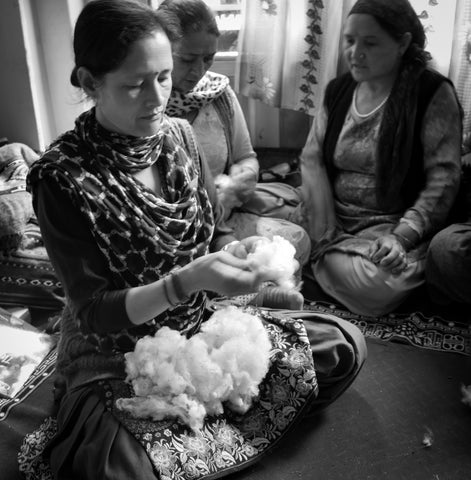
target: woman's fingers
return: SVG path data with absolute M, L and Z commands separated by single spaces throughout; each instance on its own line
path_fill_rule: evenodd
M 245 248 L 248 254 L 254 251 L 256 246 L 259 242 L 265 242 L 269 241 L 267 238 L 259 236 L 250 236 L 241 240 L 240 242 Z
M 398 251 L 393 251 L 382 259 L 380 263 L 379 262 L 380 267 L 395 274 L 401 273 L 407 266 L 407 255 L 402 251 L 396 252 Z
M 402 258 L 401 253 L 393 250 L 383 257 L 379 263 L 380 266 L 386 269 L 391 269 L 399 266 L 402 262 L 403 256 Z
M 378 240 L 373 243 L 373 245 L 371 249 L 370 258 L 373 263 L 377 264 L 382 261 L 385 256 L 391 251 L 391 247 L 387 245 L 382 243 Z
M 403 253 L 402 252 L 399 256 L 398 264 L 395 266 L 391 267 L 391 272 L 394 274 L 399 274 L 403 272 L 408 266 L 408 263 L 407 254 Z
M 374 263 L 387 270 L 400 269 L 406 264 L 406 254 L 402 246 L 394 236 L 388 234 L 377 239 L 372 245 L 370 249 L 370 260 Z
M 226 251 L 220 251 L 199 258 L 184 268 L 192 271 L 191 275 L 193 291 L 197 285 L 197 289 L 209 290 L 226 295 L 232 295 L 252 293 L 258 290 L 261 283 L 269 279 L 265 272 L 251 271 L 249 262 L 246 259 L 240 258 Z

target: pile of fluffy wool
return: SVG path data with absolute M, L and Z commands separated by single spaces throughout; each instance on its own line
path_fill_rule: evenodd
M 223 403 L 236 412 L 245 413 L 250 407 L 253 399 L 259 392 L 259 385 L 267 373 L 269 366 L 270 341 L 261 319 L 231 306 L 215 312 L 197 334 L 188 339 L 177 331 L 164 327 L 158 330 L 154 336 L 146 336 L 138 341 L 133 352 L 125 354 L 127 379 L 132 384 L 135 393 L 135 397 L 118 399 L 116 403 L 118 408 L 125 411 L 138 418 L 151 418 L 156 421 L 170 417 L 179 418 L 195 432 L 200 430 L 207 415 L 219 414 L 223 412 Z
M 250 266 L 253 271 L 259 271 L 267 274 L 270 279 L 279 286 L 288 290 L 296 288 L 295 272 L 299 269 L 299 264 L 295 257 L 296 249 L 288 240 L 280 236 L 276 235 L 271 239 L 262 237 L 256 243 L 252 252 L 248 254 L 247 259 L 250 263 Z

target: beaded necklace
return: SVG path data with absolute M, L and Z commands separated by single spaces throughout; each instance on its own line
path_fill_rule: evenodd
M 377 105 L 374 109 L 369 112 L 365 114 L 360 114 L 357 109 L 356 105 L 357 101 L 357 93 L 358 87 L 354 89 L 352 104 L 352 108 L 355 114 L 356 115 L 361 118 L 365 118 L 370 116 L 372 115 L 384 106 L 389 97 L 389 94 L 382 100 L 380 104 Z

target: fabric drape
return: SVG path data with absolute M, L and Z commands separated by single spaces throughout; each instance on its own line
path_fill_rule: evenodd
M 341 36 L 344 21 L 356 0 L 331 1 L 319 0 L 244 0 L 242 26 L 239 37 L 235 88 L 238 93 L 247 97 L 259 100 L 270 106 L 302 111 L 315 116 L 320 107 L 323 91 L 329 80 L 346 70 L 341 54 Z M 427 40 L 426 48 L 433 56 L 435 66 L 439 72 L 451 79 L 455 85 L 465 113 L 464 124 L 465 146 L 471 152 L 471 3 L 467 0 L 410 0 L 425 29 Z
M 463 124 L 464 142 L 464 153 L 471 153 L 471 2 L 468 0 L 457 0 L 457 5 L 455 17 L 453 49 L 451 57 L 450 72 L 450 77 L 454 83 L 464 112 Z
M 339 50 L 339 41 L 342 19 L 342 2 L 328 2 L 321 0 L 286 0 L 258 1 L 244 1 L 242 27 L 239 37 L 238 47 L 239 53 L 236 71 L 236 91 L 245 96 L 260 100 L 271 106 L 302 111 L 314 115 L 321 103 L 323 89 L 328 81 L 336 75 Z

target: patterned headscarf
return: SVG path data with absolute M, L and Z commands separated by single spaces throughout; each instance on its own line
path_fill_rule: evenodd
M 417 82 L 431 56 L 424 49 L 426 39 L 423 27 L 413 8 L 407 0 L 358 0 L 352 8 L 349 14 L 365 14 L 372 15 L 385 31 L 397 40 L 408 31 L 412 36 L 411 44 L 403 56 L 400 70 L 385 107 L 378 140 L 378 164 L 377 169 L 378 187 L 377 191 L 378 199 L 384 206 L 391 206 L 407 175 L 411 160 L 418 97 Z
M 211 204 L 199 174 L 199 162 L 193 137 L 185 134 L 186 129 L 190 130 L 188 123 L 164 117 L 160 133 L 153 136 L 142 138 L 126 136 L 106 130 L 96 121 L 94 108 L 77 118 L 75 129 L 61 136 L 32 168 L 28 178 L 30 187 L 44 177 L 53 177 L 87 219 L 92 234 L 110 269 L 110 273 L 118 289 L 147 284 L 164 276 L 173 270 L 208 252 L 214 226 Z M 203 293 L 197 293 L 188 303 L 159 315 L 150 327 L 153 332 L 163 324 L 186 332 L 199 323 L 205 298 Z M 143 185 L 132 173 L 145 168 L 155 163 L 159 169 L 164 189 L 162 198 Z M 195 158 L 190 158 L 184 148 L 185 144 Z
M 184 94 L 174 89 L 173 89 L 166 108 L 167 115 L 174 117 L 181 117 L 194 110 L 198 110 L 211 103 L 223 94 L 229 84 L 228 77 L 213 72 L 207 71 L 194 88 L 190 91 Z

